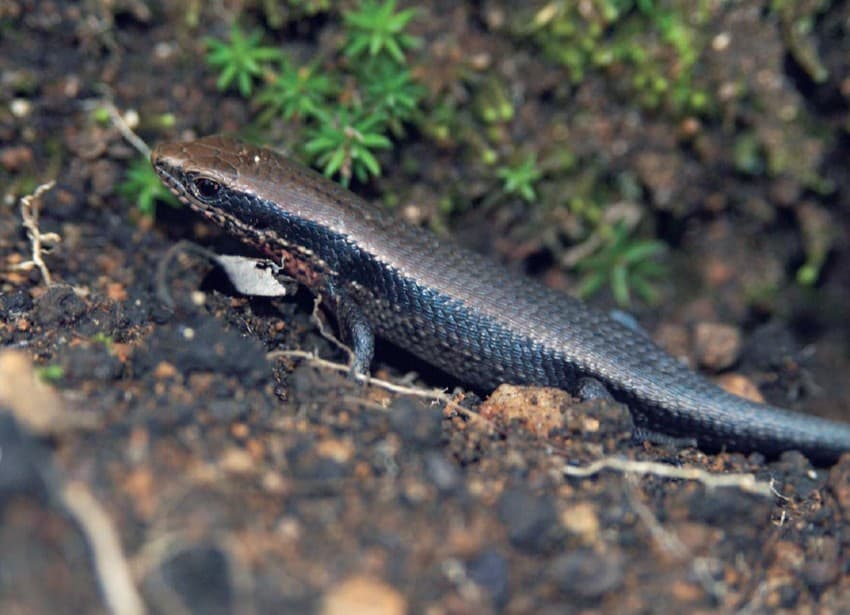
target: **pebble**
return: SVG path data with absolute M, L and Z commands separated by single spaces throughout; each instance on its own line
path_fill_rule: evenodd
M 443 416 L 440 408 L 409 397 L 399 397 L 392 402 L 389 408 L 390 423 L 405 443 L 422 448 L 434 448 L 440 446 L 441 442 Z
M 426 454 L 424 461 L 426 476 L 435 487 L 442 492 L 446 493 L 451 492 L 458 488 L 461 482 L 461 476 L 456 466 L 449 461 L 439 452 L 431 452 Z
M 171 589 L 173 597 L 180 601 L 183 608 L 182 612 L 197 614 L 221 614 L 237 612 L 234 608 L 229 569 L 226 555 L 217 547 L 212 545 L 198 545 L 179 552 L 163 563 L 160 570 L 162 579 Z
M 33 306 L 33 302 L 29 293 L 23 290 L 17 290 L 9 293 L 0 294 L 0 318 L 9 319 L 10 316 L 18 316 L 30 310 Z
M 549 570 L 550 576 L 564 594 L 586 599 L 595 599 L 622 586 L 624 573 L 621 557 L 612 553 L 599 553 L 590 549 L 579 549 L 559 557 L 554 561 Z
M 487 591 L 496 605 L 501 606 L 508 602 L 509 596 L 509 565 L 505 555 L 494 549 L 487 549 L 480 553 L 466 565 L 469 578 L 479 586 Z
M 0 164 L 7 172 L 16 172 L 21 170 L 33 162 L 33 158 L 32 148 L 23 145 L 4 148 L 0 151 Z
M 523 487 L 514 487 L 504 491 L 498 502 L 498 516 L 507 528 L 509 540 L 518 548 L 529 553 L 540 553 L 549 551 L 557 547 L 560 523 L 554 501 L 549 496 L 538 496 Z
M 720 323 L 702 322 L 695 327 L 694 336 L 695 352 L 700 365 L 711 370 L 718 371 L 728 368 L 738 360 L 740 354 L 742 340 L 740 330 L 736 327 Z
M 571 533 L 581 537 L 583 543 L 589 545 L 593 544 L 599 540 L 600 522 L 595 506 L 589 502 L 581 502 L 566 509 L 561 516 L 561 521 L 565 528 Z
M 56 285 L 51 287 L 35 300 L 35 313 L 38 320 L 45 326 L 63 325 L 73 323 L 86 312 L 86 302 L 78 296 L 70 286 L 64 285 Z
M 50 452 L 14 419 L 12 415 L 4 411 L 0 411 L 0 448 L 3 454 L 3 462 L 0 466 L 0 502 L 11 494 L 24 493 L 45 497 L 49 487 L 44 478 L 51 470 Z
M 319 613 L 323 615 L 403 615 L 408 612 L 406 600 L 403 595 L 394 588 L 380 580 L 365 576 L 355 575 L 342 581 L 332 588 L 323 596 Z
M 513 420 L 519 421 L 528 430 L 543 438 L 547 437 L 551 431 L 562 428 L 565 422 L 563 409 L 574 403 L 572 397 L 564 391 L 549 387 L 532 387 L 501 384 L 481 405 L 479 410 L 482 416 L 489 419 L 499 419 L 506 422 Z

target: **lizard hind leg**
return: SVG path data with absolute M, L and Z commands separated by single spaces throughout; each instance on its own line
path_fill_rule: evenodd
M 357 374 L 368 375 L 374 353 L 375 339 L 373 328 L 359 304 L 351 298 L 337 294 L 336 299 L 337 308 L 336 314 L 342 341 L 352 352 L 352 371 Z

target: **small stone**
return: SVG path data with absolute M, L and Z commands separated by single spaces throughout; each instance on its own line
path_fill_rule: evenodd
M 550 497 L 536 495 L 522 487 L 506 489 L 498 501 L 498 511 L 501 521 L 506 525 L 510 541 L 518 548 L 530 553 L 546 552 L 555 548 L 560 541 L 559 531 L 560 525 L 555 505 Z
M 489 593 L 494 603 L 500 606 L 505 604 L 509 598 L 509 566 L 506 557 L 501 553 L 493 549 L 487 549 L 479 554 L 467 564 L 467 569 L 469 578 Z
M 51 287 L 35 301 L 35 313 L 40 323 L 47 326 L 64 325 L 73 323 L 85 313 L 87 308 L 85 301 L 75 293 L 72 287 L 65 285 L 56 285 Z
M 174 365 L 166 361 L 160 361 L 153 370 L 153 376 L 158 380 L 171 379 L 177 376 L 177 370 Z
M 240 402 L 230 399 L 217 399 L 210 402 L 208 408 L 211 415 L 215 420 L 223 423 L 236 420 L 246 412 L 245 406 Z M 171 364 L 164 363 L 166 366 Z
M 232 474 L 243 475 L 251 473 L 255 467 L 255 463 L 252 457 L 246 450 L 239 448 L 229 448 L 222 456 L 219 462 L 219 466 L 225 471 Z
M 231 435 L 238 440 L 244 440 L 249 436 L 250 432 L 250 428 L 243 422 L 238 422 L 231 425 L 230 430 Z
M 675 581 L 671 584 L 670 591 L 671 594 L 677 601 L 686 603 L 691 602 L 695 602 L 704 596 L 704 590 L 697 585 L 681 579 Z
M 437 447 L 441 444 L 443 415 L 439 408 L 409 397 L 399 397 L 392 402 L 389 408 L 389 416 L 392 427 L 400 436 L 404 442 L 423 448 L 432 448 Z
M 561 521 L 564 526 L 570 533 L 581 536 L 583 542 L 588 545 L 594 544 L 598 540 L 600 525 L 599 517 L 594 506 L 588 502 L 582 502 L 566 509 L 561 516 Z
M 0 152 L 0 164 L 6 171 L 13 172 L 19 171 L 33 162 L 33 154 L 31 148 L 24 145 L 3 148 Z
M 328 590 L 322 599 L 320 611 L 321 615 L 404 615 L 407 611 L 407 604 L 403 595 L 394 588 L 380 580 L 365 576 L 353 576 L 344 580 Z
M 733 373 L 724 374 L 716 379 L 716 383 L 724 389 L 729 392 L 740 397 L 759 403 L 764 403 L 765 400 L 761 392 L 755 384 L 749 379 L 741 374 Z
M 850 512 L 850 454 L 845 454 L 840 458 L 838 463 L 830 469 L 828 479 L 828 485 L 839 506 L 844 513 L 846 519 Z
M 17 98 L 12 101 L 10 105 L 10 109 L 13 116 L 20 119 L 26 117 L 31 113 L 33 106 L 29 100 L 21 98 Z
M 662 324 L 656 330 L 653 336 L 654 341 L 665 350 L 669 353 L 678 358 L 687 356 L 690 348 L 690 336 L 686 327 L 675 324 Z
M 624 573 L 621 557 L 613 553 L 598 553 L 590 549 L 578 549 L 555 560 L 549 570 L 550 576 L 564 594 L 586 599 L 596 599 L 611 591 L 615 590 L 622 585 Z
M 121 302 L 127 301 L 128 297 L 126 286 L 123 283 L 113 282 L 107 285 L 107 295 L 112 301 Z
M 455 490 L 461 482 L 461 477 L 458 469 L 439 452 L 427 453 L 424 460 L 426 476 L 435 487 L 442 492 L 450 492 Z
M 234 596 L 227 556 L 216 546 L 209 544 L 202 544 L 180 551 L 161 564 L 161 577 L 173 593 L 173 599 L 178 600 L 182 607 L 181 611 L 188 613 L 229 613 L 238 611 L 233 603 Z
M 482 403 L 479 410 L 482 416 L 489 419 L 499 418 L 504 421 L 517 420 L 529 431 L 541 437 L 547 437 L 551 431 L 562 428 L 565 422 L 563 409 L 573 403 L 573 398 L 563 390 L 547 387 L 531 387 L 502 384 Z
M 348 463 L 354 455 L 354 447 L 351 441 L 347 440 L 331 438 L 327 438 L 318 443 L 316 450 L 318 456 L 326 459 L 330 459 L 337 463 L 342 464 Z
M 139 467 L 128 472 L 123 478 L 121 485 L 122 490 L 130 497 L 136 514 L 146 521 L 152 519 L 156 511 L 159 493 L 156 480 L 151 470 L 146 467 Z
M 699 364 L 711 370 L 718 371 L 728 368 L 737 361 L 741 348 L 741 334 L 739 328 L 719 323 L 702 322 L 695 327 L 695 351 Z
M 776 563 L 780 567 L 795 571 L 800 569 L 806 561 L 806 555 L 802 545 L 796 543 L 790 540 L 777 540 L 773 546 L 772 553 Z
M 824 587 L 834 582 L 840 573 L 840 570 L 835 562 L 825 561 L 814 561 L 810 562 L 806 562 L 801 570 L 803 578 L 806 583 L 813 591 L 817 592 L 821 591 Z
M 0 294 L 0 318 L 7 319 L 11 316 L 18 316 L 28 311 L 32 308 L 33 304 L 32 298 L 28 292 L 22 290 L 19 290 L 7 293 Z

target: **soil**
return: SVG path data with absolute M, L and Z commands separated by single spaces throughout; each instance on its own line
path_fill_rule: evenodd
M 828 468 L 817 468 L 793 451 L 778 459 L 633 442 L 627 408 L 615 403 L 576 401 L 564 392 L 533 388 L 474 391 L 385 344 L 378 347 L 373 376 L 422 391 L 451 388 L 452 394 L 418 397 L 356 382 L 344 372 L 299 356 L 267 353 L 298 349 L 344 364 L 346 355 L 319 333 L 309 293 L 276 299 L 242 297 L 210 263 L 190 252 L 172 258 L 165 279 L 173 309 L 158 296 L 154 273 L 171 246 L 186 238 L 222 254 L 243 249 L 187 211 L 160 206 L 153 222 L 116 190 L 136 152 L 114 124 L 91 118 L 106 97 L 143 119 L 135 130 L 150 143 L 236 130 L 250 123 L 254 110 L 235 95 L 220 93 L 201 59 L 203 37 L 226 33 L 231 2 L 204 8 L 195 29 L 173 3 L 0 0 L 0 165 L 4 199 L 0 209 L 0 607 L 3 613 L 91 612 L 232 613 L 477 613 L 850 612 L 850 455 Z M 561 69 L 507 34 L 508 4 L 425 3 L 416 29 L 425 42 L 417 60 L 435 90 L 453 88 L 463 58 L 477 58 L 524 94 L 508 137 L 552 151 L 565 125 L 578 158 L 604 160 L 610 172 L 629 170 L 643 188 L 658 236 L 671 245 L 672 275 L 659 306 L 636 308 L 636 316 L 660 344 L 736 389 L 797 410 L 850 421 L 850 180 L 847 174 L 847 1 L 818 12 L 811 38 L 830 77 L 816 84 L 789 53 L 780 25 L 757 3 L 730 3 L 710 26 L 742 46 L 706 68 L 772 102 L 764 109 L 737 112 L 733 124 L 678 119 L 629 106 L 598 75 L 564 94 Z M 399 194 L 428 222 L 445 192 L 473 204 L 484 199 L 480 170 L 462 150 L 410 134 L 395 153 L 381 158 L 386 176 L 357 190 L 367 196 Z M 504 201 L 450 218 L 452 234 L 564 290 L 576 281 L 559 266 L 563 245 L 532 238 L 547 214 L 522 211 L 519 202 Z M 730 163 L 741 125 L 800 161 L 782 173 L 747 175 Z M 31 266 L 32 243 L 22 223 L 18 198 L 54 177 L 57 184 L 40 199 L 38 229 L 62 239 L 43 256 L 52 284 Z M 793 280 L 805 252 L 807 228 L 835 238 L 817 285 L 802 286 Z M 318 16 L 275 35 L 308 48 L 334 44 L 334 18 Z M 777 123 L 775 108 L 785 105 L 818 120 L 811 133 Z M 166 112 L 177 118 L 173 128 L 144 123 Z M 726 473 L 754 476 L 731 485 L 716 483 Z M 610 467 L 583 476 L 581 471 L 602 458 Z M 829 191 L 814 190 L 811 172 L 831 185 Z M 613 307 L 605 295 L 594 301 L 601 310 Z M 645 461 L 682 474 L 673 478 Z M 566 186 L 542 187 L 541 198 Z M 261 19 L 252 4 L 244 19 Z

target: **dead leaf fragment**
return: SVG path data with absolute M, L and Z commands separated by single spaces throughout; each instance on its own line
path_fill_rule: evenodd
M 40 380 L 29 356 L 23 352 L 15 350 L 0 351 L 0 405 L 8 408 L 19 422 L 36 434 L 41 435 L 55 434 L 72 427 L 91 428 L 97 426 L 97 416 L 91 413 L 80 411 L 69 411 L 60 395 L 49 385 Z

